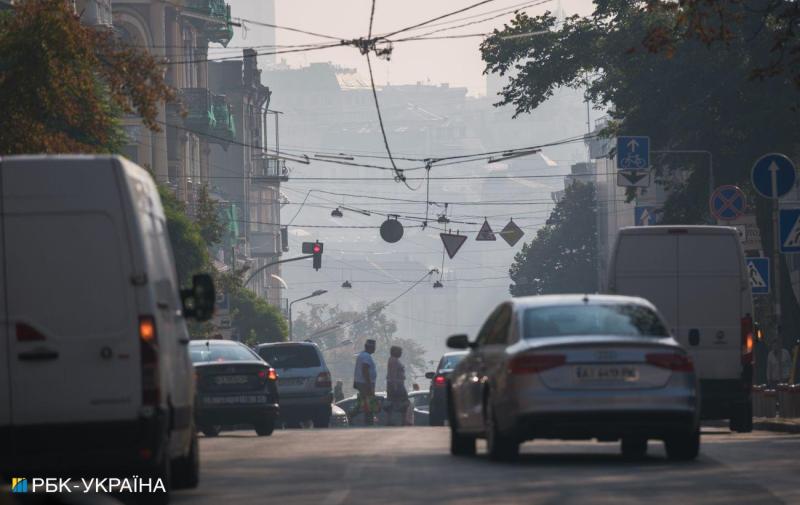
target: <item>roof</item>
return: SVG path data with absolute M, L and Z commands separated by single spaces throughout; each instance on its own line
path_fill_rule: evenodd
M 605 304 L 615 304 L 626 303 L 646 306 L 654 309 L 652 304 L 644 298 L 618 295 L 592 294 L 565 294 L 563 295 L 547 295 L 520 297 L 511 300 L 515 307 L 522 308 L 530 308 L 559 305 L 588 303 L 600 305 Z
M 294 346 L 298 345 L 318 347 L 316 343 L 303 341 L 290 341 L 288 342 L 273 342 L 258 344 L 257 348 L 271 347 L 282 346 Z
M 243 346 L 245 345 L 237 341 L 232 340 L 220 339 L 198 339 L 196 340 L 191 340 L 190 345 L 239 345 Z

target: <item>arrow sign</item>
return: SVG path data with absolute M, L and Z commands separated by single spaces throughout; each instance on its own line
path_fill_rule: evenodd
M 649 137 L 641 136 L 624 136 L 617 138 L 616 165 L 617 169 L 635 170 L 646 171 L 650 168 L 649 157 L 649 145 L 650 141 Z
M 794 165 L 790 159 L 782 154 L 772 153 L 763 156 L 757 160 L 752 169 L 751 178 L 754 188 L 763 196 L 769 198 L 778 198 L 784 195 L 790 191 L 794 185 L 796 177 L 796 170 Z
M 524 236 L 523 230 L 518 227 L 513 221 L 511 218 L 509 222 L 500 233 L 501 237 L 512 247 Z
M 440 236 L 446 251 L 450 259 L 453 259 L 457 252 L 467 239 L 466 235 L 455 234 L 449 233 L 440 233 Z
M 624 187 L 649 187 L 650 183 L 650 172 L 641 170 L 620 170 L 617 174 L 617 186 Z
M 635 207 L 635 226 L 650 226 L 656 224 L 657 220 L 656 209 L 657 208 L 650 206 Z
M 635 138 L 632 138 L 627 144 L 628 148 L 631 152 L 635 152 L 638 148 L 639 144 Z
M 495 241 L 496 237 L 487 220 L 485 220 L 476 238 L 476 241 Z

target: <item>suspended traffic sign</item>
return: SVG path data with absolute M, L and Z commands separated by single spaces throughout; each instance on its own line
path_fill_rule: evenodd
M 467 238 L 466 235 L 447 233 L 440 233 L 440 236 L 443 243 L 445 249 L 450 259 L 454 258 L 454 257 Z
M 724 221 L 730 221 L 738 218 L 743 215 L 746 209 L 746 199 L 742 190 L 736 186 L 732 185 L 724 185 L 717 188 L 712 194 L 709 200 L 709 205 L 711 213 L 716 219 Z
M 380 228 L 380 235 L 387 243 L 396 243 L 401 239 L 404 233 L 404 229 L 401 223 L 397 220 L 397 216 L 388 216 L 387 220 L 383 222 Z
M 495 241 L 496 239 L 495 233 L 494 233 L 487 220 L 485 220 L 478 234 L 477 233 L 476 241 Z
M 513 247 L 524 235 L 523 230 L 518 227 L 512 218 L 507 225 L 503 229 L 500 233 L 500 235 L 509 245 Z

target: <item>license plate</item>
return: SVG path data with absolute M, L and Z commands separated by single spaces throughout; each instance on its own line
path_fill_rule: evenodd
M 278 384 L 281 385 L 291 386 L 292 385 L 301 385 L 305 383 L 305 378 L 279 378 L 278 380 Z
M 204 403 L 208 405 L 230 405 L 253 404 L 266 403 L 267 399 L 266 395 L 232 395 L 230 396 L 204 397 Z
M 246 384 L 248 381 L 248 377 L 243 375 L 236 375 L 226 376 L 222 375 L 224 376 L 219 376 L 215 377 L 214 382 L 219 385 L 230 384 Z
M 580 382 L 608 381 L 627 382 L 635 382 L 639 380 L 639 372 L 638 368 L 634 366 L 616 365 L 604 365 L 602 366 L 577 366 L 574 368 L 575 378 Z

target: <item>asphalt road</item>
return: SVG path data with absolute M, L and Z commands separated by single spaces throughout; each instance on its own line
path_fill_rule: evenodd
M 701 456 L 693 463 L 672 463 L 665 459 L 662 443 L 650 442 L 648 459 L 635 463 L 622 460 L 618 444 L 586 442 L 538 441 L 525 443 L 519 463 L 492 463 L 485 457 L 485 447 L 479 442 L 479 456 L 472 458 L 450 457 L 448 428 L 415 427 L 277 431 L 270 437 L 256 437 L 252 431 L 225 432 L 215 439 L 201 439 L 202 475 L 199 489 L 174 493 L 173 503 L 227 505 L 250 504 L 425 504 L 534 504 L 595 503 L 619 505 L 638 503 L 679 505 L 702 504 L 745 504 L 800 503 L 800 436 L 761 432 L 743 435 L 719 429 L 704 429 Z

